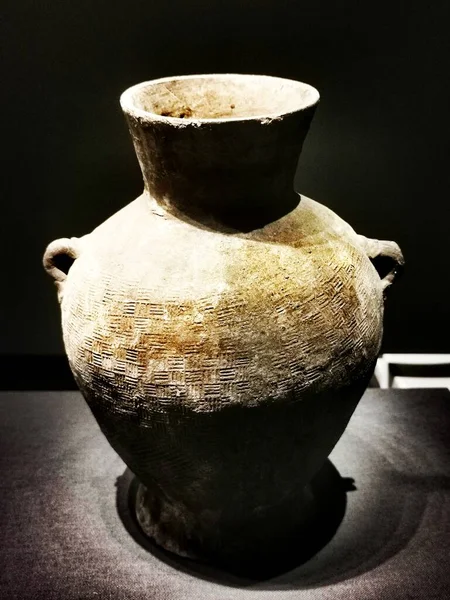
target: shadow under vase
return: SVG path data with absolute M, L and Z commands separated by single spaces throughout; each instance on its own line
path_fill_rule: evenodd
M 244 523 L 225 523 L 209 530 L 209 537 L 193 535 L 189 542 L 189 552 L 173 543 L 176 539 L 177 515 L 173 513 L 171 523 L 161 512 L 160 498 L 142 485 L 129 469 L 117 480 L 117 507 L 122 523 L 136 541 L 155 556 L 173 567 L 200 577 L 228 584 L 242 585 L 246 583 L 262 581 L 281 575 L 305 563 L 322 549 L 332 539 L 344 517 L 347 503 L 347 492 L 353 489 L 353 480 L 341 477 L 331 462 L 327 460 L 308 486 L 283 503 L 266 511 L 256 511 L 255 516 Z

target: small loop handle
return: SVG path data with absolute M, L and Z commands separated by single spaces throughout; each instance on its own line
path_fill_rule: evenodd
M 371 260 L 374 261 L 379 258 L 388 258 L 392 260 L 393 265 L 391 269 L 381 280 L 383 293 L 389 288 L 402 272 L 405 264 L 404 258 L 400 248 L 397 243 L 392 241 L 371 239 L 361 235 L 358 235 L 359 239 L 366 253 Z
M 48 245 L 43 256 L 43 266 L 47 273 L 53 278 L 58 291 L 58 298 L 61 303 L 62 299 L 64 283 L 67 277 L 67 273 L 58 266 L 58 258 L 65 257 L 74 260 L 78 258 L 81 252 L 80 238 L 73 238 L 63 238 L 55 240 Z

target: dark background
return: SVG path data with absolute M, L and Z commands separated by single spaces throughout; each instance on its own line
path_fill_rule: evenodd
M 138 82 L 163 76 L 216 72 L 262 73 L 302 80 L 318 88 L 322 97 L 299 164 L 295 189 L 331 207 L 362 235 L 399 242 L 407 262 L 406 272 L 389 297 L 386 310 L 384 352 L 448 352 L 449 163 L 449 0 L 428 2 L 383 0 L 376 2 L 317 0 L 313 2 L 272 0 L 218 2 L 202 0 L 154 2 L 97 0 L 57 1 L 10 0 L 2 5 L 1 131 L 2 273 L 0 354 L 16 363 L 63 354 L 59 310 L 54 287 L 40 265 L 45 245 L 55 238 L 83 235 L 142 192 L 141 176 L 118 100 L 121 91 Z

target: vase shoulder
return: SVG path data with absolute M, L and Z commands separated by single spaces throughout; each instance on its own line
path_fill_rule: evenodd
M 329 209 L 313 200 L 301 195 L 296 208 L 281 218 L 261 228 L 246 232 L 223 232 L 210 229 L 166 212 L 144 194 L 108 219 L 87 236 L 83 254 L 77 262 L 78 271 L 102 277 L 109 273 L 121 279 L 124 285 L 141 288 L 144 293 L 153 291 L 168 300 L 171 293 L 176 301 L 199 298 L 215 291 L 220 292 L 242 286 L 250 286 L 271 276 L 288 276 L 308 284 L 307 275 L 310 270 L 320 268 L 324 277 L 341 267 L 343 262 L 360 262 L 372 271 L 366 253 L 360 244 L 359 237 L 349 225 Z M 373 284 L 379 283 L 378 277 L 372 276 Z

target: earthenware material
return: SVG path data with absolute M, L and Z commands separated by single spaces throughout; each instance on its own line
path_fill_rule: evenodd
M 381 343 L 384 294 L 404 260 L 396 243 L 365 239 L 325 206 L 292 191 L 298 157 L 320 95 L 305 83 L 271 77 L 238 75 L 209 75 L 162 79 L 141 84 L 126 90 L 121 99 L 145 181 L 144 193 L 85 237 L 57 240 L 47 247 L 43 263 L 56 282 L 61 306 L 64 343 L 75 379 L 107 439 L 142 483 L 137 499 L 137 516 L 144 530 L 165 548 L 183 555 L 206 557 L 242 555 L 280 539 L 307 518 L 308 485 L 342 434 L 372 374 Z M 391 259 L 392 270 L 381 278 L 372 261 L 381 256 Z

